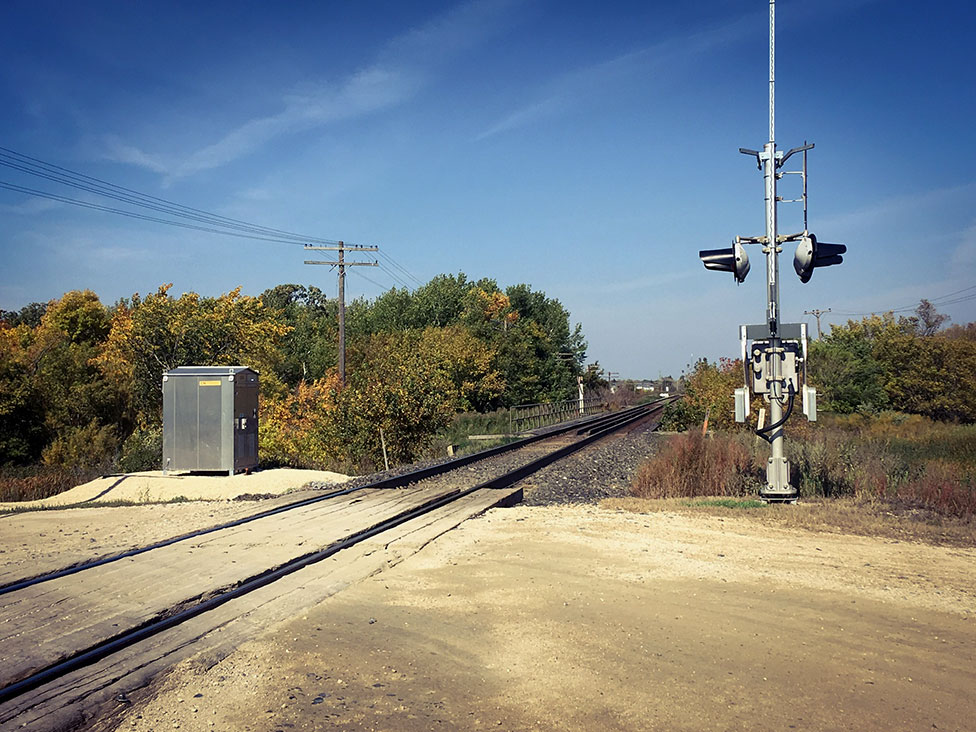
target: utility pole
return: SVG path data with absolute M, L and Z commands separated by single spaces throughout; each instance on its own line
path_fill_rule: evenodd
M 821 323 L 820 319 L 821 315 L 832 312 L 830 307 L 825 310 L 816 309 L 808 311 L 804 311 L 804 315 L 813 315 L 816 319 L 818 331 L 818 340 L 820 340 L 822 336 L 821 327 Z
M 345 267 L 350 266 L 378 266 L 378 262 L 345 261 L 344 257 L 345 251 L 368 252 L 375 252 L 379 250 L 377 246 L 346 245 L 340 240 L 336 246 L 317 246 L 305 245 L 305 250 L 328 251 L 334 251 L 338 253 L 337 261 L 306 260 L 304 263 L 308 265 L 328 265 L 338 267 L 339 332 L 339 377 L 341 386 L 345 385 L 346 377 L 345 354 L 345 299 L 344 295 Z

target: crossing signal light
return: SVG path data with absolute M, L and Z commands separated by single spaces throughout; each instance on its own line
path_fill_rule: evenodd
M 737 282 L 742 283 L 745 279 L 750 269 L 748 256 L 742 244 L 733 241 L 733 246 L 729 248 L 706 250 L 700 250 L 699 255 L 706 269 L 725 272 L 732 272 Z
M 806 234 L 799 240 L 794 257 L 794 267 L 802 283 L 808 282 L 811 278 L 815 268 L 840 264 L 844 261 L 842 255 L 846 253 L 847 249 L 846 245 L 818 242 L 814 234 Z

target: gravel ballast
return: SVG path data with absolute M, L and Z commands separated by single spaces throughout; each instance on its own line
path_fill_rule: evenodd
M 544 469 L 523 482 L 524 504 L 534 506 L 581 503 L 596 503 L 605 498 L 629 496 L 633 477 L 640 464 L 652 456 L 668 436 L 655 433 L 656 420 L 607 437 L 575 454 Z
M 654 454 L 666 436 L 655 433 L 657 417 L 605 438 L 575 454 L 547 467 L 522 482 L 525 505 L 548 505 L 582 503 L 595 503 L 605 498 L 629 496 L 632 479 L 640 464 Z M 459 469 L 465 481 L 476 482 L 487 479 L 525 463 L 529 456 L 520 456 L 517 452 L 496 457 L 481 464 L 474 464 Z M 370 484 L 379 480 L 449 461 L 443 460 L 404 465 L 387 471 L 356 477 L 341 487 L 351 488 Z M 307 488 L 320 490 L 335 489 L 335 485 L 316 482 L 308 484 Z M 458 479 L 457 475 L 448 474 L 434 480 L 447 484 Z

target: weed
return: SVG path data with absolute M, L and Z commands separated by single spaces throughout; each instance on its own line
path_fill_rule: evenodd
M 39 465 L 22 467 L 6 466 L 0 468 L 0 502 L 34 501 L 56 495 L 102 475 L 105 471 L 99 468 L 77 468 L 71 469 L 59 466 Z
M 827 415 L 820 423 L 796 423 L 786 447 L 792 470 L 791 481 L 802 499 L 851 497 L 860 501 L 877 501 L 900 510 L 921 510 L 969 521 L 976 517 L 976 425 L 958 425 L 935 422 L 921 416 L 884 412 L 874 417 L 860 414 L 841 417 Z M 635 496 L 651 498 L 746 495 L 763 480 L 768 446 L 745 433 L 720 433 L 704 438 L 695 430 L 677 436 L 656 456 L 640 467 L 631 490 Z
M 633 482 L 633 493 L 639 497 L 654 498 L 713 496 L 742 496 L 752 492 L 751 488 L 755 462 L 751 453 L 741 440 L 722 434 L 706 437 L 694 430 L 672 438 L 662 450 L 639 468 Z

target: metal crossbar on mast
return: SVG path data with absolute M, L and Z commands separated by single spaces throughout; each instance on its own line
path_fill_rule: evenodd
M 378 266 L 378 262 L 345 261 L 344 254 L 348 252 L 376 252 L 380 249 L 375 246 L 353 245 L 346 245 L 341 240 L 334 246 L 321 246 L 305 245 L 305 251 L 334 251 L 338 252 L 337 261 L 317 260 L 305 260 L 305 265 L 326 265 L 338 267 L 339 334 L 339 351 L 338 360 L 340 385 L 344 386 L 346 381 L 345 336 L 345 299 L 344 295 L 345 267 L 350 266 Z

